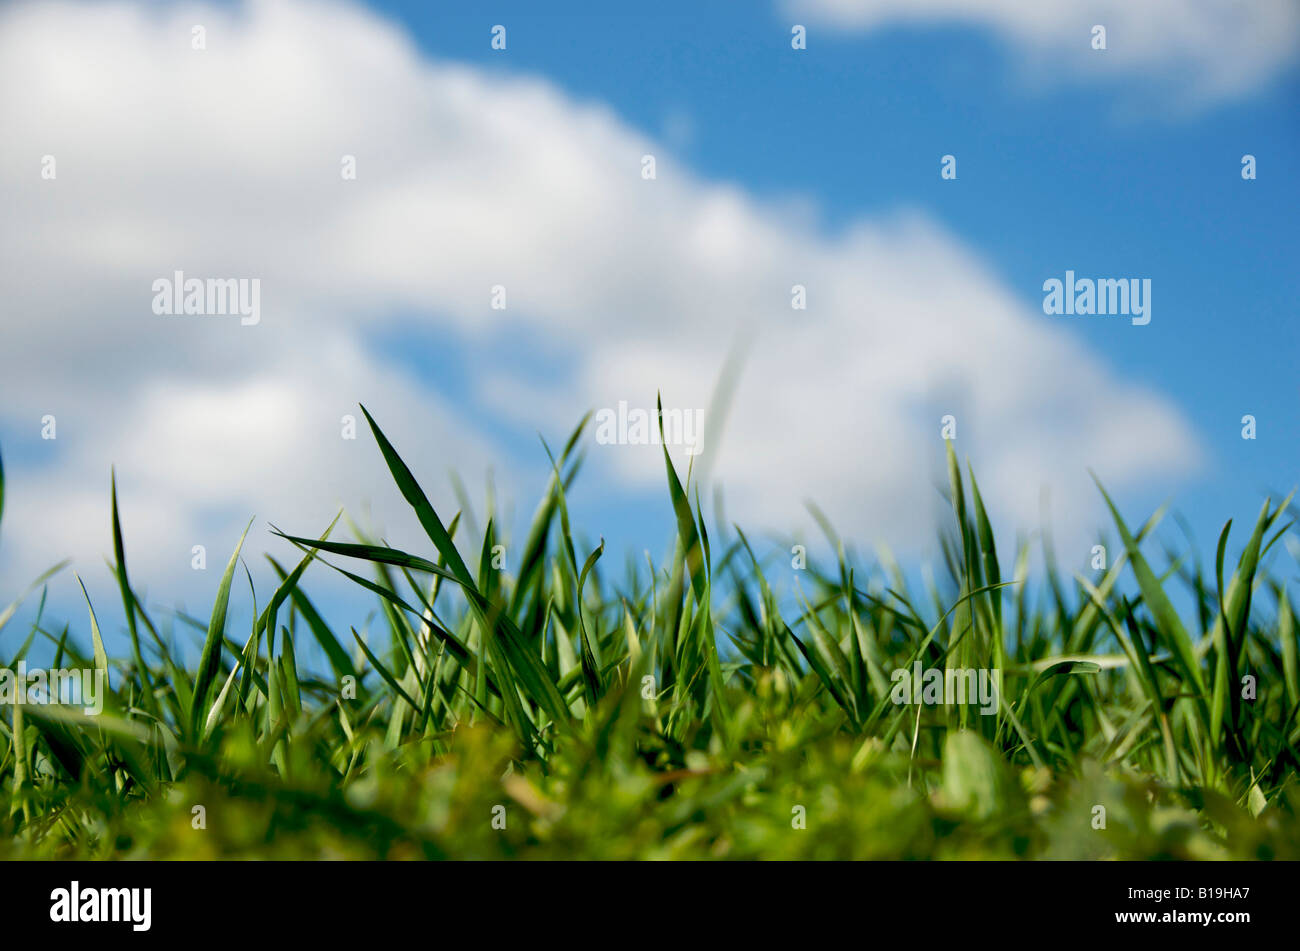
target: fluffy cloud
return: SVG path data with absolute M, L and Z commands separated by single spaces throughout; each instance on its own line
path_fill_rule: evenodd
M 1239 98 L 1263 86 L 1293 64 L 1300 53 L 1300 7 L 1291 0 L 1257 0 L 1248 4 L 1225 0 L 1053 0 L 1050 4 L 1028 0 L 784 0 L 787 13 L 808 23 L 822 23 L 853 31 L 867 31 L 897 25 L 973 25 L 989 29 L 1038 66 L 1036 78 L 1064 68 L 1084 77 L 1109 81 L 1137 78 L 1146 86 L 1157 83 L 1165 100 L 1190 108 Z M 1107 49 L 1103 54 L 1091 48 L 1091 28 L 1101 24 L 1107 29 Z
M 1198 455 L 1189 427 L 1164 399 L 1115 375 L 1012 293 L 958 239 L 919 213 L 865 221 L 831 235 L 730 185 L 703 180 L 605 108 L 576 102 L 542 79 L 506 78 L 420 56 L 398 30 L 363 9 L 340 5 L 256 2 L 237 7 L 116 4 L 7 6 L 0 14 L 0 183 L 10 203 L 0 239 L 3 346 L 0 350 L 0 415 L 11 482 L 3 537 L 7 584 L 15 585 L 63 553 L 92 570 L 107 551 L 107 467 L 116 464 L 136 574 L 184 586 L 191 545 L 205 541 L 218 564 L 250 513 L 293 529 L 324 526 L 338 506 L 373 501 L 380 524 L 410 524 L 367 438 L 340 440 L 338 420 L 361 400 L 372 407 L 432 491 L 450 466 L 474 478 L 494 460 L 520 485 L 541 486 L 535 445 L 475 434 L 536 426 L 559 438 L 587 408 L 654 404 L 703 409 L 729 352 L 746 353 L 720 449 L 703 463 L 728 491 L 728 515 L 747 525 L 784 529 L 804 522 L 803 500 L 814 499 L 846 534 L 901 543 L 930 527 L 941 464 L 940 416 L 958 417 L 960 446 L 975 457 L 993 511 L 1008 523 L 1036 523 L 1039 487 L 1051 484 L 1077 526 L 1094 516 L 1087 465 L 1118 487 L 1186 469 Z M 179 269 L 191 276 L 260 278 L 262 322 L 243 328 L 237 318 L 161 317 L 151 312 L 152 282 Z M 662 460 L 652 448 L 593 446 L 593 477 L 611 492 L 662 481 Z M 457 388 L 432 386 L 417 364 L 452 354 L 464 363 Z M 44 413 L 58 416 L 57 441 L 34 438 Z M 790 309 L 791 285 L 807 286 L 808 310 Z M 508 310 L 489 309 L 489 288 L 507 287 Z M 642 180 L 640 157 L 658 155 L 658 179 Z M 356 155 L 357 180 L 340 178 L 341 156 Z M 191 25 L 206 27 L 206 50 L 190 49 Z M 56 157 L 57 179 L 39 177 L 42 155 Z

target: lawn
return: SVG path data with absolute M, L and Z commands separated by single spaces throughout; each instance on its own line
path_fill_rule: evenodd
M 132 588 L 114 490 L 109 507 L 129 655 L 110 659 L 90 599 L 80 634 L 39 614 L 27 632 L 11 630 L 13 610 L 0 614 L 0 659 L 12 671 L 38 642 L 54 651 L 52 668 L 102 671 L 109 684 L 102 711 L 10 699 L 0 720 L 0 858 L 146 858 L 1300 858 L 1300 684 L 1298 636 L 1275 545 L 1292 527 L 1290 500 L 1265 502 L 1253 527 L 1221 537 L 1213 567 L 1171 551 L 1151 555 L 1161 512 L 1140 525 L 1109 506 L 1122 547 L 1103 570 L 1065 577 L 1047 549 L 1045 577 L 1026 579 L 1030 548 L 998 549 L 973 473 L 947 445 L 953 519 L 942 531 L 945 579 L 916 592 L 888 556 L 865 562 L 828 530 L 830 559 L 772 558 L 735 526 L 705 525 L 691 479 L 663 458 L 678 533 L 670 560 L 614 573 L 574 541 L 566 500 L 580 467 L 583 423 L 553 460 L 554 474 L 518 554 L 503 560 L 493 525 L 469 539 L 459 515 L 446 522 L 368 413 L 379 451 L 430 544 L 424 554 L 399 551 L 373 540 L 340 541 L 337 522 L 321 535 L 284 533 L 302 552 L 298 563 L 274 566 L 281 582 L 244 632 L 227 629 L 231 586 L 242 582 L 239 543 L 217 589 L 198 667 L 183 666 Z M 373 595 L 385 623 L 365 633 L 321 615 L 300 585 L 305 574 L 341 575 Z

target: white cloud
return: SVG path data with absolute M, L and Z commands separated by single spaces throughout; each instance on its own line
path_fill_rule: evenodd
M 968 25 L 987 28 L 1037 65 L 1034 75 L 1039 80 L 1064 70 L 1087 78 L 1108 81 L 1138 78 L 1144 90 L 1153 82 L 1160 85 L 1159 97 L 1187 108 L 1240 98 L 1267 84 L 1295 63 L 1300 52 L 1300 6 L 1292 0 L 1140 0 L 1054 0 L 1048 3 L 1031 0 L 783 0 L 788 15 L 807 23 L 820 23 L 851 31 L 869 31 L 894 26 Z M 1093 26 L 1106 27 L 1108 48 L 1103 52 L 1091 48 Z
M 107 467 L 116 463 L 132 562 L 156 590 L 188 585 L 190 545 L 205 542 L 217 569 L 249 514 L 291 529 L 320 529 L 340 505 L 372 500 L 380 523 L 411 526 L 364 430 L 355 443 L 339 439 L 339 417 L 366 401 L 427 484 L 445 501 L 448 467 L 473 480 L 494 460 L 518 485 L 540 486 L 544 471 L 532 444 L 519 459 L 463 421 L 480 414 L 562 436 L 587 408 L 630 404 L 704 407 L 724 357 L 739 338 L 750 350 L 719 456 L 709 463 L 728 491 L 728 515 L 747 525 L 782 529 L 804 521 L 803 499 L 814 498 L 847 534 L 906 545 L 915 532 L 928 537 L 941 455 L 939 416 L 958 416 L 960 448 L 974 457 L 993 511 L 1008 522 L 1036 524 L 1039 486 L 1051 483 L 1071 525 L 1091 525 L 1096 509 L 1086 465 L 1119 487 L 1184 471 L 1197 459 L 1196 442 L 1178 412 L 1159 396 L 1117 377 L 1007 289 L 959 240 L 919 213 L 861 222 L 834 236 L 731 185 L 702 180 L 606 109 L 575 101 L 541 79 L 504 78 L 420 57 L 398 31 L 361 8 L 297 2 L 169 8 L 130 4 L 11 6 L 0 12 L 0 184 L 10 203 L 0 236 L 2 323 L 0 424 L 25 445 L 5 454 L 11 482 L 1 551 L 12 586 L 64 553 L 91 571 L 108 550 Z M 464 392 L 440 394 L 371 346 L 373 333 L 415 322 L 459 353 L 489 352 L 496 334 L 536 343 L 532 377 L 487 356 L 469 358 Z M 179 268 L 192 276 L 261 278 L 262 323 L 242 328 L 236 318 L 164 318 L 151 313 L 151 282 Z M 663 461 L 654 451 L 594 446 L 592 480 L 661 486 Z M 58 442 L 34 440 L 41 414 L 58 414 Z M 808 285 L 809 310 L 789 309 L 793 283 Z M 658 180 L 640 179 L 640 156 L 658 154 Z M 508 311 L 488 308 L 491 285 L 508 287 Z M 357 156 L 358 180 L 340 180 L 340 156 Z M 190 49 L 190 25 L 207 27 L 207 50 Z M 43 154 L 57 157 L 57 180 L 38 177 Z

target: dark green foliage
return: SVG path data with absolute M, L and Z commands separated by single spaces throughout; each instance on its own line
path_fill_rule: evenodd
M 1025 583 L 1026 548 L 1006 570 L 977 486 L 948 449 L 955 526 L 944 535 L 951 587 L 916 597 L 891 561 L 864 564 L 838 543 L 834 564 L 777 569 L 798 606 L 784 615 L 764 564 L 739 529 L 705 525 L 693 482 L 664 461 L 678 536 L 670 563 L 606 575 L 603 540 L 580 564 L 565 500 L 579 468 L 580 425 L 554 462 L 553 476 L 517 559 L 498 569 L 492 518 L 479 539 L 454 540 L 462 519 L 443 521 L 394 447 L 366 414 L 389 470 L 433 549 L 427 557 L 373 542 L 282 534 L 303 551 L 291 572 L 272 561 L 280 584 L 240 645 L 227 639 L 227 609 L 243 539 L 222 575 L 196 671 L 184 671 L 142 607 L 127 573 L 114 487 L 110 500 L 115 566 L 131 647 L 128 660 L 109 661 L 92 606 L 86 656 L 67 633 L 46 631 L 42 612 L 6 666 L 16 665 L 39 634 L 56 643 L 62 665 L 107 671 L 111 693 L 99 717 L 61 706 L 8 705 L 0 722 L 1 854 L 12 857 L 272 857 L 1249 858 L 1300 857 L 1300 681 L 1295 613 L 1283 578 L 1266 567 L 1290 503 L 1266 504 L 1225 583 L 1226 526 L 1212 578 L 1179 562 L 1162 572 L 1147 559 L 1158 515 L 1133 533 L 1108 498 L 1123 549 L 1106 571 L 1066 581 L 1052 568 L 1038 604 Z M 1002 686 L 995 704 L 896 702 L 892 673 L 919 665 L 930 671 L 997 670 Z M 299 586 L 306 572 L 338 572 L 379 599 L 383 635 L 330 625 Z M 1182 579 L 1196 602 L 1196 625 L 1180 619 L 1167 590 Z M 328 673 L 308 673 L 298 653 L 306 636 L 320 648 Z M 478 554 L 473 574 L 461 550 Z

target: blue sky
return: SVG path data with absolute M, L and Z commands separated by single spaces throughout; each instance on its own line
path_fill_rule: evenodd
M 1214 6 L 1061 3 L 1060 14 L 986 14 L 957 0 L 928 0 L 922 18 L 887 0 L 800 0 L 787 4 L 667 4 L 612 14 L 597 4 L 532 5 L 304 4 L 13 6 L 0 13 L 0 116 L 12 133 L 0 151 L 0 177 L 16 211 L 0 232 L 13 267 L 0 277 L 8 301 L 0 366 L 0 442 L 9 483 L 0 553 L 1 598 L 66 553 L 99 603 L 111 601 L 106 482 L 116 464 L 132 565 L 158 602 L 205 612 L 230 547 L 251 514 L 257 516 L 248 554 L 289 554 L 265 530 L 318 531 L 341 505 L 374 521 L 396 543 L 420 545 L 367 437 L 341 442 L 338 420 L 366 401 L 443 508 L 455 509 L 448 468 L 477 493 L 488 471 L 522 527 L 547 476 L 538 433 L 557 445 L 582 413 L 624 401 L 702 408 L 736 339 L 756 339 L 718 457 L 707 464 L 728 499 L 727 515 L 759 530 L 809 535 L 803 500 L 813 497 L 865 552 L 882 539 L 916 563 L 930 555 L 942 454 L 938 417 L 950 411 L 1005 535 L 1036 528 L 1039 490 L 1050 484 L 1063 564 L 1081 570 L 1103 515 L 1085 470 L 1095 466 L 1136 522 L 1169 497 L 1188 518 L 1206 559 L 1227 517 L 1243 531 L 1267 493 L 1289 492 L 1300 474 L 1297 339 L 1300 88 L 1294 8 L 1265 2 L 1230 22 Z M 572 508 L 586 538 L 606 537 L 614 553 L 661 552 L 672 533 L 659 456 L 640 447 L 594 445 Z M 149 282 L 176 269 L 207 277 L 260 277 L 263 321 L 164 319 L 149 312 Z M 1044 316 L 1042 283 L 1069 270 L 1086 277 L 1151 279 L 1152 323 Z M 80 598 L 70 574 L 52 585 L 52 604 L 73 618 Z M 789 287 L 806 281 L 809 310 L 791 313 Z M 485 306 L 497 280 L 511 293 L 504 313 Z M 1090 24 L 1108 24 L 1108 50 L 1089 48 Z M 357 156 L 357 180 L 339 182 L 340 155 Z M 191 545 L 207 546 L 209 570 L 190 571 Z M 656 181 L 638 175 L 643 152 L 659 158 Z M 59 439 L 39 438 L 44 414 L 58 416 Z M 807 50 L 791 50 L 791 25 L 807 25 Z M 492 25 L 507 26 L 507 50 L 490 48 Z M 942 155 L 957 157 L 957 180 L 940 179 Z M 38 175 L 45 154 L 59 159 L 56 181 Z M 1241 179 L 1244 153 L 1257 156 L 1258 179 Z M 1258 439 L 1241 439 L 1242 415 L 1256 416 Z M 357 609 L 317 579 L 325 603 Z M 203 22 L 207 47 L 195 51 L 190 31 Z
M 790 55 L 789 25 L 802 20 L 777 8 L 737 17 L 735 4 L 704 2 L 610 12 L 606 4 L 497 3 L 470 14 L 431 9 L 425 4 L 379 2 L 373 6 L 400 21 L 430 55 L 471 62 L 484 70 L 542 74 L 578 98 L 605 103 L 649 135 L 673 139 L 696 171 L 774 198 L 794 194 L 814 198 L 821 227 L 834 231 L 859 216 L 919 205 L 977 248 L 1030 307 L 1042 302 L 1042 281 L 1071 267 L 1081 276 L 1149 275 L 1160 317 L 1138 331 L 1124 322 L 1074 321 L 1066 329 L 1124 373 L 1171 395 L 1194 422 L 1210 451 L 1205 472 L 1172 497 L 1211 549 L 1224 520 L 1250 518 L 1266 494 L 1286 494 L 1300 475 L 1300 388 L 1295 369 L 1300 350 L 1300 226 L 1300 74 L 1294 66 L 1239 101 L 1207 104 L 1183 116 L 1147 100 L 1152 79 L 1138 75 L 1102 85 L 1023 73 L 1015 52 L 986 30 L 951 24 L 930 28 L 901 23 L 864 36 L 813 26 L 806 55 Z M 508 57 L 482 42 L 486 22 L 508 24 Z M 958 181 L 941 181 L 937 161 L 945 153 L 958 157 Z M 1241 157 L 1249 152 L 1264 170 L 1254 182 L 1241 180 Z M 1241 439 L 1241 417 L 1249 412 L 1260 422 L 1255 442 Z M 1170 496 L 1154 485 L 1138 497 L 1152 506 Z

